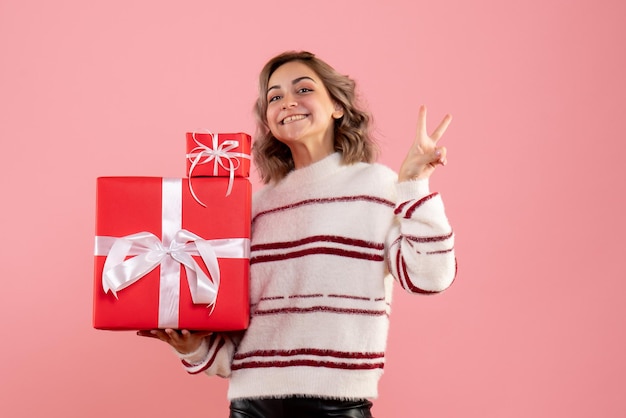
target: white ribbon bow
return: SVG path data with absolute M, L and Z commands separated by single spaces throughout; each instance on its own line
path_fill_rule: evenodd
M 111 292 L 117 299 L 117 292 L 131 285 L 147 274 L 163 262 L 166 257 L 170 257 L 185 267 L 193 302 L 197 304 L 206 304 L 213 307 L 216 300 L 220 282 L 220 271 L 216 253 L 210 242 L 186 230 L 179 230 L 168 247 L 165 247 L 159 239 L 154 234 L 147 232 L 141 232 L 119 238 L 115 238 L 105 261 L 102 278 L 103 289 L 105 293 Z M 200 255 L 210 274 L 212 281 L 191 256 Z M 126 256 L 137 254 L 137 255 L 126 260 Z
M 188 175 L 190 179 L 189 182 L 190 191 L 195 200 L 203 206 L 207 207 L 196 195 L 191 184 L 191 180 L 193 171 L 197 165 L 210 163 L 213 160 L 213 175 L 217 177 L 218 171 L 220 166 L 229 172 L 229 181 L 226 196 L 230 195 L 233 185 L 235 172 L 239 167 L 241 163 L 238 157 L 248 159 L 252 158 L 248 154 L 230 151 L 239 147 L 239 141 L 233 140 L 227 140 L 220 144 L 218 142 L 218 134 L 209 133 L 212 137 L 212 147 L 200 142 L 196 139 L 196 132 L 191 134 L 194 141 L 198 146 L 192 149 L 187 155 L 187 157 L 191 163 Z
M 140 232 L 119 238 L 106 236 L 96 236 L 96 255 L 106 255 L 102 276 L 102 284 L 105 294 L 110 291 L 117 299 L 117 292 L 131 285 L 146 275 L 155 268 L 166 261 L 168 256 L 185 267 L 193 304 L 206 304 L 214 308 L 217 297 L 220 281 L 220 271 L 217 257 L 232 258 L 248 258 L 249 239 L 242 238 L 206 240 L 184 229 L 177 232 L 169 247 L 165 247 L 157 236 L 149 232 Z M 211 280 L 194 259 L 193 255 L 200 255 L 212 279 Z

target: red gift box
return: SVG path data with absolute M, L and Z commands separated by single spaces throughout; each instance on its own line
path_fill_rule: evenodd
M 243 133 L 204 133 L 193 132 L 186 133 L 187 177 L 250 177 L 250 159 L 251 139 L 250 135 Z
M 190 190 L 188 179 L 149 177 L 102 177 L 97 179 L 97 199 L 93 326 L 98 329 L 128 330 L 166 328 L 221 331 L 246 329 L 249 320 L 249 250 L 251 199 L 251 184 L 246 178 L 234 178 L 230 195 L 226 197 L 223 191 L 230 179 L 206 177 L 194 179 L 195 194 L 209 204 L 205 207 L 197 202 Z

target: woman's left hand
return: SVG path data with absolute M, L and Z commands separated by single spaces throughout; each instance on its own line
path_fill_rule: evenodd
M 212 334 L 212 332 L 206 331 L 196 331 L 192 332 L 188 330 L 177 330 L 176 329 L 164 329 L 141 330 L 136 333 L 140 336 L 156 338 L 167 343 L 177 351 L 182 354 L 187 354 L 193 352 L 199 348 L 204 338 Z
M 400 168 L 398 180 L 403 181 L 421 179 L 430 177 L 437 165 L 446 165 L 446 147 L 437 147 L 437 143 L 443 135 L 450 123 L 452 119 L 451 115 L 446 115 L 437 127 L 432 134 L 428 135 L 426 125 L 426 107 L 423 105 L 419 107 L 417 133 L 416 138 Z

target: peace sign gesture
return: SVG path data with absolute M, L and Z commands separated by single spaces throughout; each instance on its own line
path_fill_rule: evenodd
M 452 119 L 451 115 L 446 115 L 437 127 L 432 134 L 428 135 L 426 125 L 426 107 L 423 105 L 419 107 L 417 133 L 416 138 L 400 168 L 398 181 L 402 181 L 429 178 L 438 164 L 442 165 L 446 165 L 446 147 L 437 147 L 437 142 L 443 135 L 450 123 Z

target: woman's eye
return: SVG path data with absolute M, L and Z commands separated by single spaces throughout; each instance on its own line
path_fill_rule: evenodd
M 273 96 L 272 96 L 268 98 L 268 103 L 274 102 L 275 101 L 279 99 L 281 97 L 277 95 Z
M 305 87 L 298 89 L 299 94 L 300 93 L 303 93 L 310 92 L 313 90 Z

